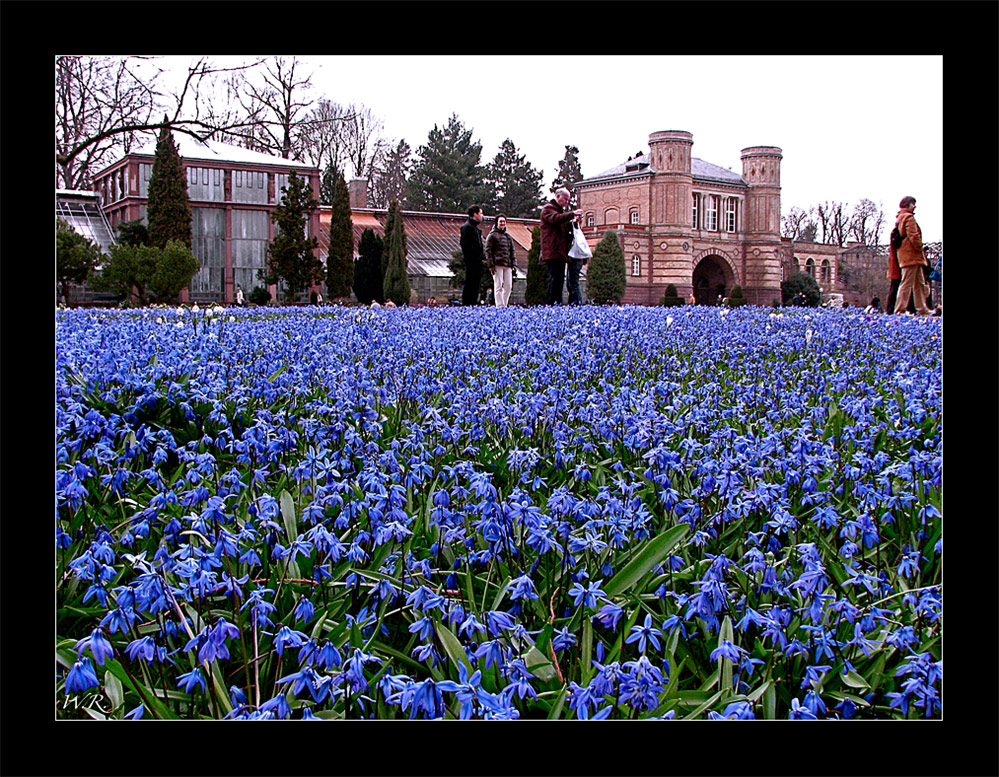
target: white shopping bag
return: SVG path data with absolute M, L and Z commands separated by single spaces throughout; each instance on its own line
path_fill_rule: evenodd
M 573 259 L 579 259 L 586 260 L 592 257 L 592 252 L 582 231 L 577 225 L 573 225 L 573 244 L 569 251 L 569 257 Z

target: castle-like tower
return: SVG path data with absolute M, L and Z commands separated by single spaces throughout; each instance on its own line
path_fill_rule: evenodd
M 650 133 L 648 153 L 575 185 L 587 230 L 596 241 L 610 228 L 617 233 L 625 252 L 629 280 L 624 301 L 635 304 L 658 304 L 670 283 L 684 299 L 692 295 L 699 304 L 714 304 L 738 283 L 751 303 L 767 305 L 780 298 L 781 260 L 780 215 L 780 147 L 755 146 L 742 149 L 742 174 L 693 157 L 693 134 L 680 130 L 667 130 Z

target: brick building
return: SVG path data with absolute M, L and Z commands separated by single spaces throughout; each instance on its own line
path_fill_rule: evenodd
M 320 170 L 306 164 L 216 142 L 201 142 L 186 134 L 176 133 L 174 137 L 188 180 L 188 193 L 192 214 L 192 250 L 202 266 L 188 289 L 181 292 L 182 301 L 231 303 L 234 299 L 236 284 L 241 284 L 245 294 L 262 283 L 257 278 L 257 270 L 266 267 L 266 250 L 274 237 L 275 226 L 270 217 L 282 196 L 281 191 L 292 172 L 307 179 L 318 202 Z M 113 231 L 123 221 L 139 219 L 145 224 L 148 188 L 155 148 L 153 144 L 127 154 L 95 176 L 95 188 L 101 208 Z M 309 236 L 319 236 L 319 212 L 314 211 L 309 226 Z M 272 286 L 268 289 L 274 298 L 279 288 Z
M 780 237 L 780 147 L 756 146 L 742 149 L 742 174 L 692 157 L 693 135 L 687 131 L 670 130 L 651 133 L 648 153 L 576 184 L 575 189 L 588 237 L 593 245 L 608 229 L 616 231 L 625 252 L 628 276 L 624 303 L 648 305 L 658 304 L 670 283 L 684 299 L 693 294 L 698 304 L 712 304 L 729 294 L 738 283 L 751 304 L 769 305 L 780 298 L 780 285 L 786 266 L 793 262 L 796 246 Z M 836 284 L 836 261 L 828 261 L 829 285 Z

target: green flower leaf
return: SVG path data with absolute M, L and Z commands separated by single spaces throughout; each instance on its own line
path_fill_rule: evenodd
M 603 588 L 609 598 L 623 593 L 645 577 L 647 573 L 663 560 L 688 532 L 690 528 L 688 524 L 681 524 L 666 531 L 647 542 L 636 554 Z

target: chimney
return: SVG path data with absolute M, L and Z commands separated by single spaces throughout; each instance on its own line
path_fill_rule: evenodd
M 367 179 L 359 178 L 355 178 L 349 182 L 348 186 L 350 207 L 353 209 L 368 207 L 366 189 L 367 191 Z

